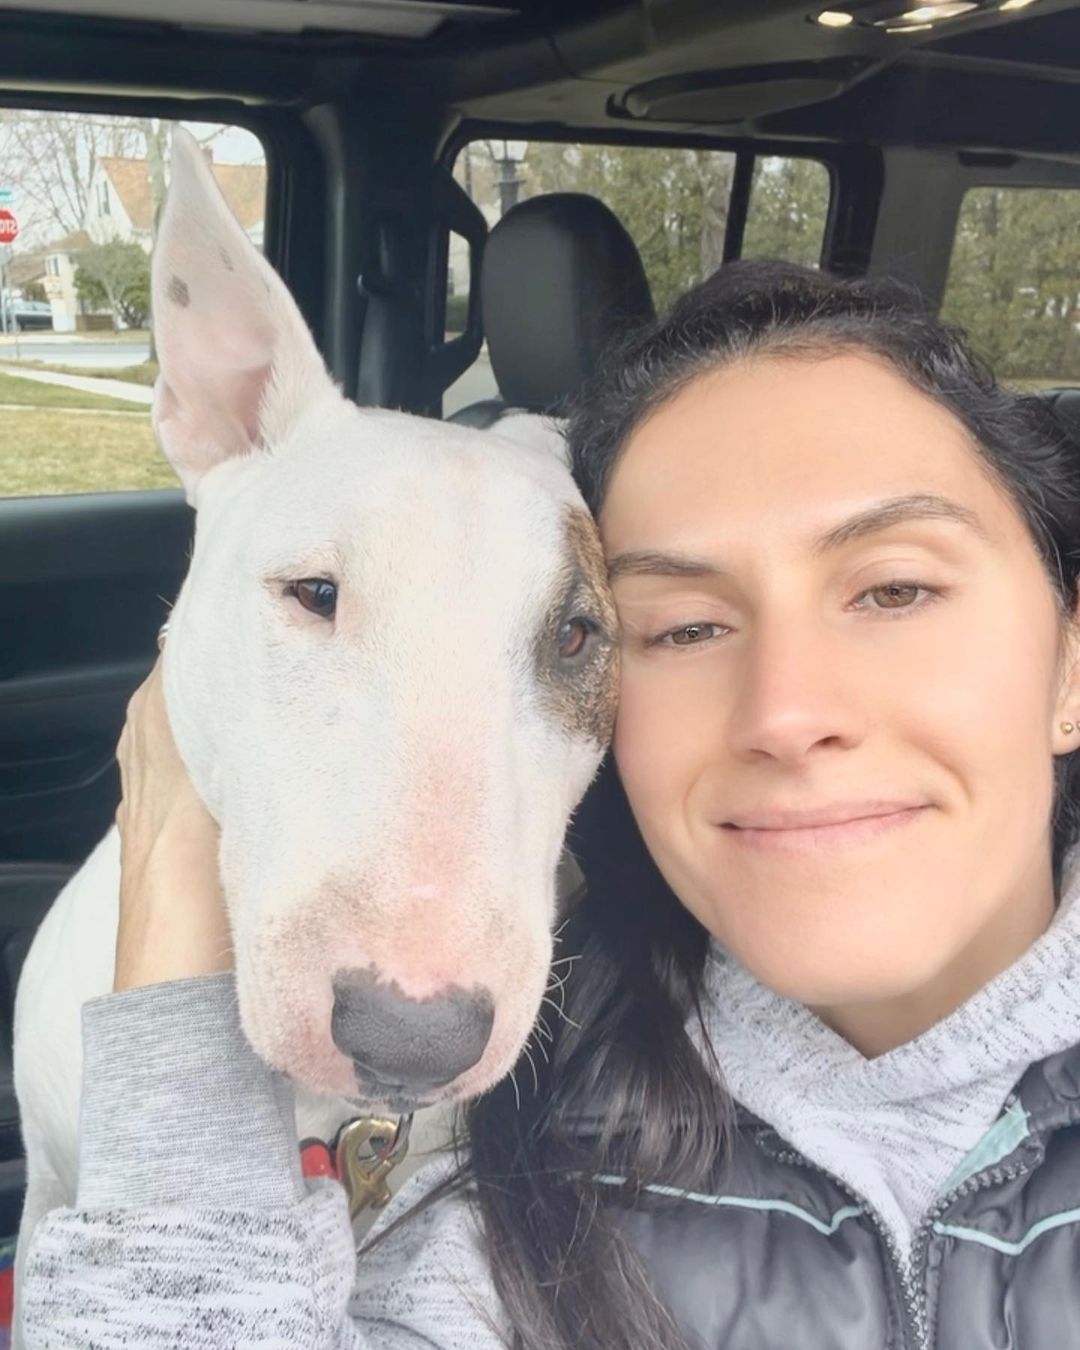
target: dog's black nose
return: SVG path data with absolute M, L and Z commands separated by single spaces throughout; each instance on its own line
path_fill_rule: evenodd
M 373 971 L 341 969 L 333 980 L 332 1038 L 339 1049 L 353 1060 L 363 1086 L 395 1090 L 389 1095 L 409 1097 L 447 1084 L 478 1062 L 487 1045 L 495 1018 L 492 997 L 483 989 L 468 991 L 455 988 L 423 1001 L 406 997 L 393 982 L 381 983 Z

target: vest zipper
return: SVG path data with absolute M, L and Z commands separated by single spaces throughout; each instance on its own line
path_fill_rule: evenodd
M 826 1177 L 859 1208 L 876 1232 L 884 1248 L 900 1291 L 906 1322 L 901 1329 L 904 1346 L 916 1350 L 928 1350 L 927 1335 L 926 1300 L 908 1262 L 894 1236 L 877 1211 L 838 1177 L 793 1149 L 772 1150 L 764 1141 L 759 1139 L 759 1146 L 777 1161 L 783 1164 L 801 1166 Z
M 1034 1165 L 1030 1160 L 1005 1166 L 995 1166 L 976 1173 L 939 1199 L 923 1218 L 915 1231 L 912 1244 L 912 1279 L 921 1294 L 920 1301 L 922 1312 L 921 1338 L 917 1342 L 918 1350 L 931 1350 L 926 1314 L 925 1288 L 930 1246 L 934 1225 L 955 1201 L 975 1194 L 992 1186 L 1006 1184 L 1031 1171 Z
M 977 1193 L 994 1185 L 1002 1185 L 1030 1172 L 1035 1164 L 1033 1160 L 988 1168 L 974 1174 L 940 1198 L 919 1223 L 913 1237 L 910 1262 L 905 1260 L 899 1245 L 878 1213 L 834 1174 L 790 1148 L 774 1150 L 760 1136 L 757 1141 L 762 1150 L 782 1164 L 799 1165 L 826 1177 L 859 1207 L 877 1232 L 890 1258 L 898 1279 L 913 1341 L 913 1350 L 931 1350 L 926 1291 L 926 1270 L 934 1224 L 955 1201 Z M 905 1343 L 909 1337 L 905 1328 Z

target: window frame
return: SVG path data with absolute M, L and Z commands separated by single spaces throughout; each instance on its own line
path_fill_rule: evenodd
M 1068 192 L 1076 194 L 1076 217 L 1080 223 L 1080 165 L 1062 164 L 1055 181 L 1030 177 L 1027 172 L 1009 175 L 1009 170 L 1015 166 L 1001 166 L 1006 176 L 985 174 L 977 179 L 965 175 L 955 195 L 955 210 L 952 215 L 948 249 L 937 304 L 940 311 L 944 310 L 949 293 L 964 204 L 970 194 L 977 191 L 996 190 L 1011 193 L 1040 192 Z M 1046 384 L 1043 376 L 1002 374 L 1001 378 L 1007 383 L 1014 380 L 1024 386 L 1030 379 Z M 985 333 L 968 328 L 968 336 L 977 352 L 983 347 Z M 1057 376 L 1067 372 L 1056 372 L 1049 387 L 1056 387 Z M 1044 163 L 1030 166 L 1036 172 L 1047 167 Z M 1004 316 L 998 313 L 994 323 L 1004 323 Z M 977 167 L 984 157 L 971 156 Z M 1075 251 L 1080 263 L 1080 243 Z M 999 367 L 999 361 L 993 361 L 995 372 Z M 963 322 L 953 318 L 954 324 Z
M 667 149 L 692 149 L 735 154 L 737 175 L 741 156 L 749 159 L 749 167 L 742 169 L 748 180 L 745 189 L 748 206 L 755 159 L 770 157 L 808 159 L 822 164 L 829 176 L 829 201 L 823 233 L 819 265 L 828 266 L 832 257 L 837 225 L 842 216 L 840 195 L 849 180 L 855 159 L 863 161 L 871 147 L 765 138 L 731 137 L 704 135 L 644 134 L 605 129 L 601 134 L 594 128 L 551 127 L 547 125 L 511 124 L 475 120 L 461 122 L 445 140 L 437 161 L 451 174 L 457 157 L 468 142 L 507 138 L 556 144 Z M 744 233 L 741 227 L 729 243 L 726 234 L 723 262 L 734 261 Z M 729 200 L 729 222 L 735 202 L 736 185 L 733 180 L 732 196 Z
M 289 232 L 285 224 L 290 163 L 301 162 L 278 109 L 266 108 L 254 109 L 221 99 L 118 95 L 81 95 L 29 89 L 8 91 L 0 99 L 0 106 L 17 110 L 64 113 L 77 116 L 153 117 L 172 122 L 202 122 L 240 127 L 256 137 L 261 146 L 266 167 L 266 184 L 263 253 L 272 264 L 286 276 Z M 120 494 L 140 499 L 150 493 L 163 493 L 182 499 L 184 490 L 179 484 L 162 488 L 102 488 L 94 492 L 60 492 L 47 494 L 48 501 L 71 502 Z M 111 216 L 111 192 L 104 178 L 98 185 L 98 212 Z M 45 269 L 50 276 L 60 275 L 60 263 L 55 255 L 48 255 Z M 35 495 L 0 496 L 0 502 L 15 503 L 37 500 Z M 103 195 L 109 202 L 109 209 L 102 210 Z
M 833 252 L 837 222 L 854 214 L 841 208 L 841 186 L 847 182 L 852 161 L 851 147 L 818 143 L 810 147 L 804 142 L 705 136 L 706 135 L 666 136 L 614 132 L 596 133 L 595 129 L 517 125 L 473 120 L 461 123 L 444 142 L 436 163 L 451 177 L 458 157 L 469 143 L 493 139 L 531 140 L 551 144 L 668 149 L 693 149 L 733 154 L 735 162 L 722 253 L 722 265 L 739 258 L 745 233 L 757 159 L 771 157 L 806 159 L 822 164 L 828 175 L 829 200 L 826 211 L 818 263 L 825 267 Z M 435 328 L 445 328 L 447 296 L 442 296 L 441 315 L 435 315 Z M 470 268 L 468 305 L 473 306 L 477 274 Z M 880 172 L 873 175 L 875 189 L 880 185 Z M 857 147 L 860 159 L 865 158 L 866 147 Z M 439 301 L 432 295 L 428 302 L 435 307 Z M 440 394 L 440 413 L 446 390 Z M 842 264 L 834 270 L 851 270 Z

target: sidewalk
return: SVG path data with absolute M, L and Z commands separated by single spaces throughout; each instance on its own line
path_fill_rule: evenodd
M 77 333 L 57 332 L 51 329 L 41 330 L 34 329 L 14 335 L 0 333 L 0 349 L 16 346 L 16 341 L 20 346 L 51 345 L 62 343 L 96 345 L 114 343 L 122 344 L 148 341 L 149 335 L 146 329 L 129 329 L 116 332 L 109 330 L 94 330 Z
M 0 370 L 11 375 L 48 384 L 57 385 L 104 397 L 110 397 L 149 407 L 153 399 L 153 391 L 149 387 L 112 379 L 78 376 L 28 369 L 23 363 L 0 361 Z

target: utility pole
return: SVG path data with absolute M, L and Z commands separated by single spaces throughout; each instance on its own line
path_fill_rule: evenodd
M 13 331 L 16 339 L 16 354 L 18 358 L 18 326 L 12 306 L 10 278 L 10 266 L 14 242 L 19 233 L 17 220 L 10 208 L 14 205 L 15 190 L 8 186 L 0 186 L 0 314 L 4 336 Z
M 527 154 L 528 142 L 496 139 L 488 141 L 488 147 L 491 157 L 499 172 L 496 184 L 499 196 L 500 217 L 504 215 L 517 203 L 523 179 L 518 173 Z
M 18 322 L 15 314 L 10 277 L 10 268 L 13 252 L 12 245 L 2 245 L 0 249 L 0 318 L 3 324 L 0 330 L 5 336 L 12 335 L 14 339 L 14 356 L 17 361 L 21 356 Z

